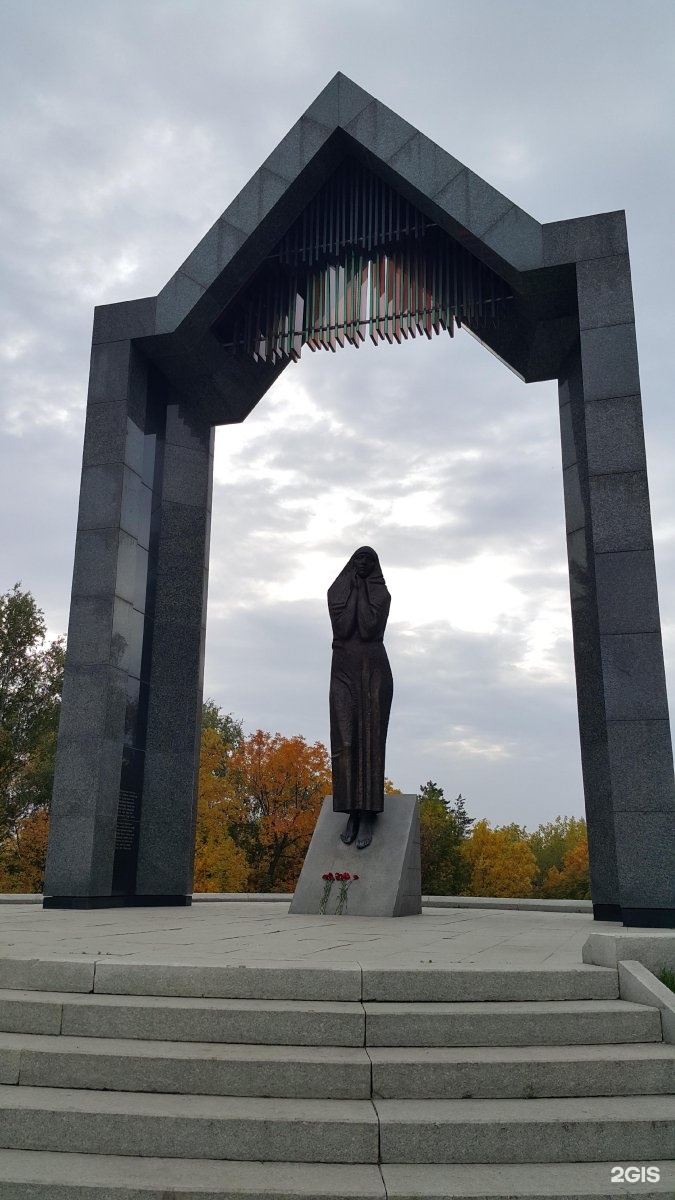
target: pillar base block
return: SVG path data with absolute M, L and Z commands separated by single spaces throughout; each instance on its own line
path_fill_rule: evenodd
M 675 928 L 675 908 L 622 908 L 622 917 L 623 925 L 627 927 L 658 928 Z
M 43 896 L 43 909 L 94 909 L 132 907 L 163 907 L 192 906 L 192 895 L 122 895 L 100 896 Z
M 594 920 L 599 921 L 621 922 L 622 918 L 622 911 L 620 905 L 616 904 L 599 904 L 593 903 L 593 912 Z

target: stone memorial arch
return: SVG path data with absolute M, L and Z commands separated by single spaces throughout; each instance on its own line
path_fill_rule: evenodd
M 214 426 L 242 421 L 301 348 L 336 350 L 345 343 L 450 333 L 463 324 L 526 382 L 557 379 L 581 750 L 595 917 L 631 925 L 675 925 L 675 789 L 652 539 L 625 214 L 614 212 L 542 225 L 340 73 L 325 88 L 157 296 L 97 308 L 95 313 L 68 646 L 45 887 L 45 907 L 190 904 L 204 651 Z

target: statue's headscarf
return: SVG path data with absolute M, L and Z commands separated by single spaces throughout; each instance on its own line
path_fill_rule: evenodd
M 360 554 L 368 554 L 374 561 L 374 566 L 370 574 L 363 579 L 369 602 L 375 609 L 382 611 L 386 604 L 385 620 L 391 598 L 386 585 L 377 553 L 369 546 L 361 546 L 355 551 L 328 590 L 328 605 L 330 614 L 332 618 L 340 615 L 346 604 L 350 594 L 355 567 L 355 559 Z

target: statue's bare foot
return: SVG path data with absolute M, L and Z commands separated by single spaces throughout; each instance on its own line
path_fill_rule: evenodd
M 371 843 L 373 834 L 373 818 L 371 814 L 367 814 L 362 817 L 356 842 L 357 849 L 361 849 L 365 848 Z
M 354 842 L 358 834 L 360 821 L 359 814 L 351 813 L 345 829 L 340 836 L 344 844 L 348 845 Z

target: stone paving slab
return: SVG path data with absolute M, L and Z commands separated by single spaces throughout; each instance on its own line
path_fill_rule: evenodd
M 468 909 L 426 909 L 421 915 L 396 919 L 289 915 L 285 902 L 202 903 L 189 908 L 82 910 L 44 910 L 32 904 L 0 906 L 0 960 L 77 959 L 85 976 L 90 960 L 112 959 L 133 964 L 305 964 L 312 967 L 337 963 L 385 968 L 470 965 L 479 969 L 508 966 L 523 968 L 580 966 L 583 945 L 594 928 L 592 917 L 585 913 Z M 0 966 L 0 987 L 27 986 L 7 981 Z M 85 990 L 86 979 L 72 990 Z

